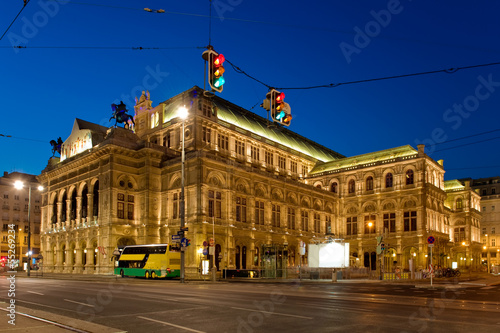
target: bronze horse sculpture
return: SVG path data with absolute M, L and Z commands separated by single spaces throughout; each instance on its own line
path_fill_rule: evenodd
M 63 143 L 63 142 L 60 136 L 57 140 L 51 140 L 50 143 L 52 145 L 52 149 L 53 155 L 52 157 L 54 157 L 56 152 L 60 154 L 59 155 L 61 154 L 61 147 Z
M 120 104 L 111 104 L 113 115 L 109 120 L 113 119 L 114 117 L 115 121 L 115 125 L 114 125 L 116 128 L 117 123 L 124 123 L 124 128 L 128 129 L 129 125 L 128 121 L 130 120 L 134 125 L 135 127 L 135 123 L 133 117 L 125 112 L 129 111 L 126 109 L 126 105 L 121 101 Z

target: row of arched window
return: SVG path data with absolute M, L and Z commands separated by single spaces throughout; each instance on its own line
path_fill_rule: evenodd
M 405 172 L 405 184 L 410 185 L 414 184 L 414 171 L 410 169 Z M 374 180 L 372 176 L 368 176 L 365 180 L 365 187 L 366 191 L 370 191 L 374 190 Z M 392 188 L 394 184 L 393 181 L 393 174 L 388 172 L 385 176 L 385 188 Z M 348 183 L 348 194 L 355 193 L 356 187 L 355 188 L 356 183 L 354 179 L 350 179 Z M 338 193 L 339 189 L 338 190 L 339 186 L 337 182 L 332 182 L 330 186 L 330 191 L 334 193 Z

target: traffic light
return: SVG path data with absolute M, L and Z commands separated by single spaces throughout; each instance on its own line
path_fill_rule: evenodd
M 385 249 L 385 243 L 381 243 L 380 247 L 381 245 L 381 250 L 384 251 Z
M 209 49 L 209 50 L 204 51 L 202 57 L 208 61 L 208 76 L 209 82 L 211 89 L 218 92 L 222 92 L 225 81 L 223 75 L 225 71 L 223 64 L 226 58 L 221 54 L 219 54 L 213 50 Z
M 191 245 L 190 242 L 192 240 L 188 239 L 187 242 L 187 246 Z
M 271 115 L 273 121 L 277 122 L 286 126 L 289 126 L 292 118 L 291 113 L 291 109 L 288 103 L 284 102 L 285 94 L 274 89 L 272 89 L 269 94 L 269 99 Z M 267 94 L 266 97 L 267 99 Z

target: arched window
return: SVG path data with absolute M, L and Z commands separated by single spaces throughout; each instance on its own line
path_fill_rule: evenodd
M 366 190 L 369 191 L 373 190 L 373 178 L 374 177 L 371 176 L 367 177 L 366 182 Z
M 338 186 L 337 182 L 333 182 L 331 185 L 331 189 L 330 187 L 331 192 L 336 193 L 337 193 L 338 190 Z
M 62 203 L 61 216 L 61 221 L 64 222 L 66 221 L 67 213 L 67 195 L 66 191 L 63 195 L 61 202 Z
M 88 190 L 86 185 L 82 192 L 82 198 L 81 213 L 81 217 L 86 219 L 87 215 L 88 195 Z
M 93 216 L 98 217 L 99 209 L 99 181 L 96 181 L 94 185 L 93 194 Z
M 393 187 L 393 177 L 392 173 L 387 173 L 385 179 L 385 185 L 386 183 L 385 187 L 388 188 L 389 188 Z
M 409 169 L 408 171 L 407 169 L 406 176 L 406 185 L 409 185 L 414 184 L 414 174 L 413 170 Z
M 463 202 L 462 198 L 457 198 L 456 201 L 456 208 L 457 210 L 462 209 L 463 209 Z
M 76 199 L 77 193 L 76 189 L 74 189 L 71 196 L 71 200 L 70 215 L 70 219 L 74 220 L 76 217 L 77 202 Z
M 322 188 L 321 184 L 317 184 L 316 187 L 317 188 L 321 189 Z
M 348 193 L 355 193 L 355 181 L 352 179 L 351 179 L 348 184 Z

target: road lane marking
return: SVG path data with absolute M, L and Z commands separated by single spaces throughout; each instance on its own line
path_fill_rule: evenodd
M 313 319 L 313 317 L 308 317 L 296 315 L 287 314 L 281 313 L 264 311 L 260 311 L 255 309 L 243 308 L 236 307 L 232 307 L 230 308 L 236 309 L 248 311 L 265 313 L 272 314 L 280 315 L 285 316 L 293 317 L 307 319 Z
M 166 322 L 153 319 L 145 317 L 139 316 L 136 317 L 138 318 L 151 321 L 154 322 L 163 324 L 186 330 L 193 332 L 201 333 L 205 333 L 207 332 L 196 330 L 182 326 Z
M 85 306 L 91 307 L 95 307 L 95 306 L 90 304 L 74 301 L 72 300 L 64 299 L 64 301 L 70 302 L 78 304 Z
M 30 291 L 26 291 L 29 293 L 40 295 L 42 295 L 43 297 L 44 294 L 38 292 Z

